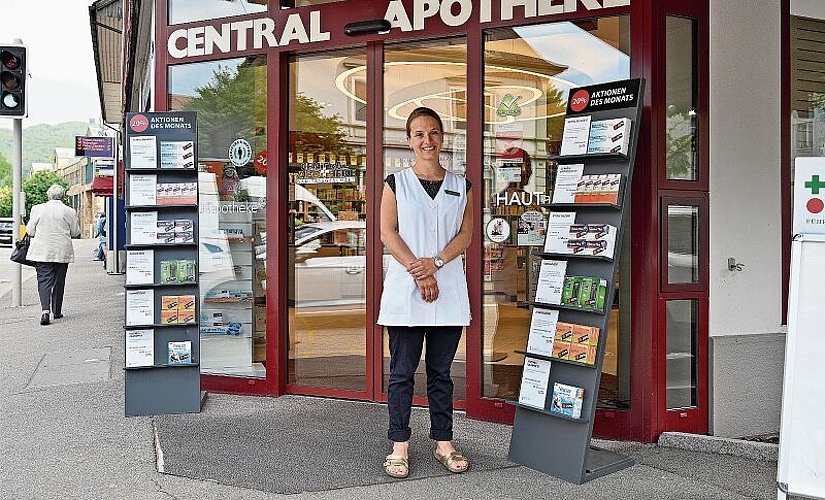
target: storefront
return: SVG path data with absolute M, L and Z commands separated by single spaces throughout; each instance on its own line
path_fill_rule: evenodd
M 514 409 L 505 402 L 517 396 L 530 317 L 525 301 L 530 300 L 537 270 L 533 253 L 542 244 L 518 223 L 546 218 L 545 201 L 553 189 L 568 89 L 588 84 L 641 77 L 647 82 L 633 185 L 630 224 L 621 255 L 617 298 L 612 307 L 594 432 L 599 436 L 650 441 L 664 431 L 710 432 L 709 292 L 713 280 L 710 269 L 710 155 L 709 2 L 691 0 L 488 0 L 252 1 L 161 0 L 154 2 L 125 1 L 125 109 L 197 111 L 199 132 L 201 373 L 205 390 L 276 396 L 289 393 L 382 402 L 386 400 L 387 334 L 375 322 L 387 254 L 380 243 L 377 207 L 384 177 L 411 165 L 413 158 L 404 138 L 404 119 L 416 105 L 436 108 L 446 123 L 442 166 L 467 176 L 478 198 L 475 238 L 465 257 L 473 321 L 466 331 L 453 368 L 456 404 L 472 418 L 511 422 Z M 484 229 L 493 216 L 510 222 L 510 237 L 493 242 Z M 359 21 L 389 19 L 390 32 L 379 33 Z M 426 405 L 423 365 L 415 403 Z M 143 45 L 154 38 L 154 55 Z M 345 26 L 366 31 L 345 34 Z

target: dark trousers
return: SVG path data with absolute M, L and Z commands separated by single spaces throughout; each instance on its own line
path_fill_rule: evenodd
M 389 427 L 388 438 L 395 442 L 404 442 L 410 440 L 411 430 L 409 426 L 414 388 L 415 371 L 419 363 L 425 338 L 427 347 L 425 357 L 427 380 L 427 390 L 430 418 L 430 438 L 439 441 L 452 441 L 453 401 L 453 384 L 450 374 L 451 365 L 455 356 L 463 328 L 458 326 L 418 327 L 397 327 L 389 326 L 390 370 L 388 393 Z
M 37 273 L 38 289 L 40 300 L 42 310 L 49 310 L 55 314 L 61 314 L 65 283 L 66 276 L 69 263 L 41 262 L 35 262 L 35 268 Z

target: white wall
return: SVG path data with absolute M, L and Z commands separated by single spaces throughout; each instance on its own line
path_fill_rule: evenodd
M 780 332 L 782 291 L 781 273 L 780 136 L 781 117 L 780 102 L 780 2 L 776 0 L 711 0 L 710 7 L 710 227 L 710 325 L 710 336 Z M 731 256 L 744 265 L 743 271 L 727 271 L 727 260 Z
M 821 19 L 825 19 L 825 1 L 821 0 L 791 0 L 791 14 L 797 16 L 801 16 Z

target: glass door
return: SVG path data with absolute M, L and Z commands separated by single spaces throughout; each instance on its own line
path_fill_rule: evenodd
M 384 177 L 413 165 L 414 157 L 406 141 L 405 120 L 414 107 L 425 105 L 433 108 L 443 117 L 445 132 L 442 166 L 463 175 L 466 164 L 466 44 L 463 38 L 444 41 L 351 49 L 314 55 L 294 55 L 289 63 L 288 129 L 288 181 L 289 241 L 287 267 L 288 346 L 287 381 L 290 392 L 385 401 L 389 362 L 386 330 L 373 324 L 371 303 L 377 306 L 381 291 L 383 272 L 370 279 L 372 266 L 385 268 L 390 256 L 381 246 L 368 243 L 367 234 L 378 236 L 377 208 Z M 463 340 L 453 366 L 456 400 L 466 398 L 466 351 Z M 371 96 L 383 96 L 383 114 L 368 111 L 367 101 Z M 416 397 L 426 395 L 425 371 L 422 359 L 416 386 Z M 382 164 L 374 171 L 370 159 Z M 383 65 L 382 71 L 374 71 L 371 66 Z M 424 398 L 418 398 L 415 404 L 426 404 Z
M 366 50 L 359 49 L 314 55 L 293 57 L 289 64 L 288 137 L 288 190 L 289 230 L 287 299 L 288 303 L 288 384 L 305 388 L 294 391 L 368 399 L 367 346 L 368 325 L 366 307 L 369 290 L 367 284 L 367 211 L 373 200 L 367 200 L 368 165 L 366 159 Z

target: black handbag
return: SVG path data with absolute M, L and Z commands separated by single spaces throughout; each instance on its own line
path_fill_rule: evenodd
M 17 241 L 10 255 L 10 260 L 17 263 L 29 266 L 34 266 L 34 262 L 27 259 L 27 255 L 30 244 L 30 237 L 27 233 L 23 238 Z

